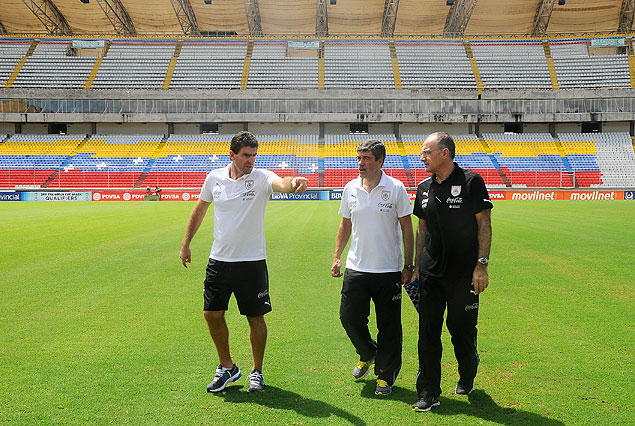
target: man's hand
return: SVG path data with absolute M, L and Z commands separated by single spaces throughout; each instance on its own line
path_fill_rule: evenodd
M 308 178 L 304 177 L 299 177 L 299 176 L 293 178 L 291 183 L 294 190 L 294 193 L 301 193 L 306 191 L 308 184 Z
M 477 263 L 473 273 L 472 284 L 474 288 L 474 293 L 477 295 L 483 292 L 487 288 L 489 283 L 487 265 L 482 265 L 484 264 Z
M 337 258 L 334 258 L 331 270 L 332 277 L 338 278 L 342 276 L 341 269 L 342 263 L 341 265 L 341 260 Z
M 182 247 L 180 251 L 180 256 L 182 263 L 185 268 L 187 268 L 187 263 L 191 263 L 191 251 L 189 246 L 182 246 Z

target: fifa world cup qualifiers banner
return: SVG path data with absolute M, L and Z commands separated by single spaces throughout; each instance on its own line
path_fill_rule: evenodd
M 71 201 L 91 201 L 91 191 L 86 191 L 84 192 L 24 192 L 20 193 L 20 201 L 37 201 L 48 202 Z

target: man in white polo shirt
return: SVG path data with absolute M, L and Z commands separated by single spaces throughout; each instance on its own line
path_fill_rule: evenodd
M 336 246 L 331 271 L 333 277 L 344 276 L 341 294 L 340 320 L 360 358 L 353 371 L 354 378 L 360 380 L 368 374 L 373 363 L 377 378 L 376 395 L 388 395 L 401 368 L 402 340 L 401 309 L 401 285 L 410 282 L 414 268 L 412 263 L 414 240 L 411 218 L 413 207 L 403 183 L 387 175 L 381 170 L 386 154 L 385 146 L 377 140 L 367 140 L 358 146 L 357 153 L 359 176 L 344 187 L 339 213 L 342 217 L 336 239 Z M 374 303 L 378 330 L 377 340 L 373 339 L 368 328 L 371 299 Z M 345 274 L 341 272 L 341 254 L 352 234 L 352 238 L 346 261 Z
M 254 168 L 258 145 L 256 138 L 250 132 L 240 132 L 232 138 L 229 155 L 231 162 L 227 167 L 214 170 L 208 174 L 201 191 L 199 200 L 190 215 L 180 253 L 183 266 L 191 262 L 190 243 L 201 224 L 210 205 L 214 202 L 214 239 L 206 272 L 204 295 L 204 316 L 220 360 L 214 379 L 207 387 L 208 392 L 220 392 L 230 383 L 241 377 L 241 372 L 231 358 L 228 338 L 229 334 L 225 316 L 231 294 L 235 295 L 240 313 L 246 316 L 249 324 L 253 359 L 253 367 L 248 379 L 248 392 L 258 392 L 264 389 L 262 369 L 267 333 L 264 315 L 271 311 L 266 255 L 264 224 L 265 208 L 272 192 L 305 192 L 308 180 L 303 177 L 289 177 L 281 178 L 271 171 Z

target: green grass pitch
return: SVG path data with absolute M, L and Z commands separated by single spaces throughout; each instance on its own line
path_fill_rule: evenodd
M 0 424 L 23 425 L 192 425 L 215 424 L 250 425 L 473 425 L 598 425 L 632 424 L 635 396 L 635 202 L 496 202 L 493 212 L 493 241 L 489 287 L 482 297 L 479 324 L 480 367 L 475 390 L 469 397 L 453 395 L 457 369 L 446 329 L 443 334 L 444 348 L 441 406 L 431 413 L 413 413 L 410 406 L 415 400 L 417 316 L 406 297 L 403 302 L 404 347 L 402 371 L 389 397 L 375 397 L 373 375 L 358 383 L 350 376 L 357 357 L 337 318 L 341 280 L 329 277 L 339 202 L 269 202 L 266 223 L 273 312 L 267 315 L 269 334 L 264 371 L 267 388 L 262 394 L 248 395 L 244 379 L 252 366 L 247 325 L 231 301 L 228 319 L 233 356 L 245 376 L 218 395 L 205 393 L 218 361 L 202 317 L 202 284 L 211 242 L 212 217 L 211 209 L 192 244 L 193 264 L 185 270 L 177 256 L 192 203 L 174 202 L 144 203 L 0 203 L 0 370 Z

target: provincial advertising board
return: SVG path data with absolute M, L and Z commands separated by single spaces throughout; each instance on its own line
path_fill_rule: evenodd
M 20 201 L 20 193 L 18 192 L 0 192 L 0 201 Z
M 270 198 L 272 201 L 299 200 L 329 200 L 329 191 L 307 191 L 303 193 L 273 193 Z

